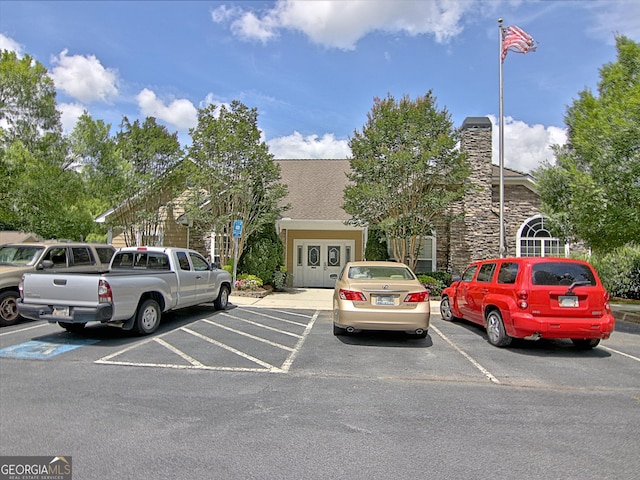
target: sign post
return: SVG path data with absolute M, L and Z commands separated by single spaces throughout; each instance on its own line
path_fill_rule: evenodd
M 237 271 L 238 255 L 238 239 L 242 237 L 243 220 L 234 220 L 232 237 L 234 242 L 234 255 L 233 278 L 233 288 L 235 288 Z

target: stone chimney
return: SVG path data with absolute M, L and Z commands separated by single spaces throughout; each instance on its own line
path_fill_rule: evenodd
M 465 195 L 461 205 L 453 211 L 457 218 L 451 223 L 450 238 L 450 247 L 448 263 L 453 274 L 459 274 L 470 261 L 495 257 L 499 256 L 499 218 L 492 210 L 492 125 L 488 117 L 469 117 L 464 120 L 461 129 L 461 151 L 467 152 L 471 173 L 467 180 L 469 188 Z

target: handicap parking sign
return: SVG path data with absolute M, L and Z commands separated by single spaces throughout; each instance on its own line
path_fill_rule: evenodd
M 243 222 L 242 220 L 234 220 L 233 229 L 233 238 L 241 238 L 242 234 L 242 230 Z

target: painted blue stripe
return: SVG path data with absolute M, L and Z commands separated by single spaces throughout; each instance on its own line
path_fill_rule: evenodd
M 91 339 L 74 339 L 52 338 L 44 338 L 41 340 L 34 340 L 11 346 L 0 349 L 0 357 L 13 358 L 39 359 L 41 360 L 48 359 L 52 357 L 75 349 L 87 345 L 98 343 L 99 340 Z

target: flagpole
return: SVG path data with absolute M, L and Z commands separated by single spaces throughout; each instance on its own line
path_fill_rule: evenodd
M 502 259 L 505 255 L 505 244 L 504 240 L 505 236 L 504 219 L 504 125 L 503 102 L 503 61 L 502 57 L 503 43 L 503 31 L 502 26 L 503 18 L 498 18 L 499 34 L 499 199 L 500 203 L 499 220 L 500 225 L 499 234 L 499 255 Z

